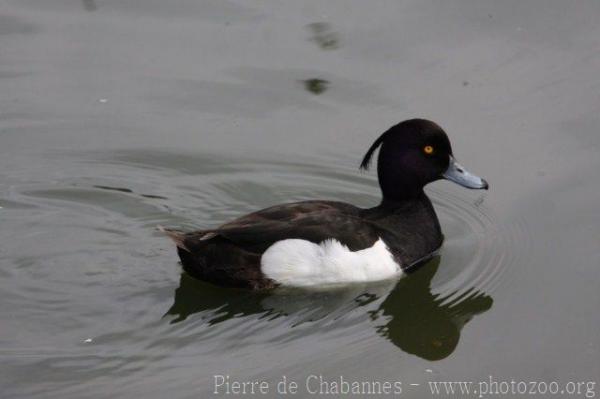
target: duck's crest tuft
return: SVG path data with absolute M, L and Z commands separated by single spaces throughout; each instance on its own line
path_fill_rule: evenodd
M 387 134 L 391 129 L 392 128 L 390 128 L 379 137 L 371 146 L 363 158 L 363 159 L 360 165 L 360 169 L 363 170 L 368 170 L 373 156 L 376 149 L 381 145 Z

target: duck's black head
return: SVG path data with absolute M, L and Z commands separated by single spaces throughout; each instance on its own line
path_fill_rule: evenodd
M 368 169 L 372 157 L 376 149 L 381 146 L 377 166 L 378 176 L 384 199 L 393 200 L 402 200 L 416 197 L 421 194 L 424 186 L 429 183 L 444 178 L 455 182 L 466 187 L 476 189 L 487 189 L 488 185 L 485 180 L 468 172 L 454 160 L 450 142 L 446 134 L 441 127 L 431 121 L 423 119 L 410 119 L 402 122 L 390 128 L 377 139 L 365 155 L 361 164 L 362 169 Z

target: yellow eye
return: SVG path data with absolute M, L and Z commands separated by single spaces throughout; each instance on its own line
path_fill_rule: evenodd
M 423 150 L 424 152 L 429 155 L 433 153 L 434 152 L 434 148 L 432 146 L 428 145 L 423 148 Z

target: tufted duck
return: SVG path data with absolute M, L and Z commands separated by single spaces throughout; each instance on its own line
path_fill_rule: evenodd
M 449 140 L 445 132 L 436 123 L 423 119 L 412 119 L 397 124 L 382 134 L 372 145 L 362 160 L 361 169 L 367 169 L 375 151 L 380 147 L 377 169 L 382 195 L 382 202 L 374 208 L 362 209 L 343 202 L 315 200 L 273 206 L 241 217 L 216 228 L 187 233 L 160 227 L 175 243 L 184 269 L 193 276 L 219 285 L 263 289 L 284 285 L 293 286 L 304 286 L 381 280 L 398 276 L 411 267 L 432 256 L 441 245 L 443 238 L 435 211 L 423 188 L 426 184 L 444 178 L 471 189 L 487 189 L 489 184 L 485 180 L 466 171 L 454 158 Z

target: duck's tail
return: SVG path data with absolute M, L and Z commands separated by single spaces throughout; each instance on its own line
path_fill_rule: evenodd
M 189 252 L 191 251 L 186 247 L 185 242 L 186 234 L 181 231 L 170 229 L 168 229 L 163 226 L 157 224 L 157 229 L 165 234 L 174 241 L 177 247 L 186 251 Z

